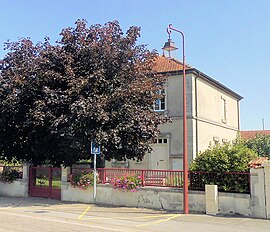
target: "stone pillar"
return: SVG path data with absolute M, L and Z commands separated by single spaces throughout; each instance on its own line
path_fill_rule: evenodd
M 26 181 L 29 181 L 29 176 L 30 164 L 28 163 L 24 163 L 22 164 L 23 170 L 23 172 L 22 179 Z
M 62 166 L 61 169 L 62 169 L 61 172 L 61 181 L 63 182 L 67 182 L 68 181 L 68 177 L 71 171 L 70 167 L 66 167 Z
M 264 177 L 265 193 L 265 201 L 266 215 L 266 219 L 270 219 L 270 162 L 265 163 L 261 166 L 263 166 L 264 172 Z
M 264 170 L 263 168 L 259 168 L 255 169 L 251 168 L 253 169 L 250 169 L 250 177 L 251 197 L 251 217 L 256 218 L 266 218 L 266 214 L 265 189 Z
M 23 170 L 22 178 L 21 183 L 21 185 L 25 186 L 22 188 L 24 189 L 23 192 L 23 196 L 26 196 L 24 197 L 28 196 L 29 192 L 29 188 L 30 168 L 31 164 L 30 163 L 26 163 L 26 162 L 22 164 Z
M 217 185 L 205 185 L 205 191 L 206 209 L 206 214 L 213 215 L 217 215 L 218 213 L 218 190 Z
M 65 194 L 68 189 L 69 184 L 68 180 L 68 176 L 69 176 L 71 172 L 71 168 L 69 167 L 67 167 L 61 166 L 61 200 L 65 200 L 66 199 L 65 196 L 67 194 Z

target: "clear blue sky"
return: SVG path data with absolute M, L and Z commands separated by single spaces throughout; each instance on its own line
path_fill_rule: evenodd
M 89 24 L 103 23 L 117 19 L 125 32 L 132 25 L 140 26 L 142 30 L 140 43 L 148 44 L 150 49 L 158 49 L 161 53 L 161 48 L 167 39 L 166 27 L 170 22 L 175 27 L 183 31 L 186 36 L 186 57 L 188 63 L 245 97 L 241 102 L 241 130 L 262 129 L 262 118 L 264 118 L 265 129 L 270 129 L 270 23 L 270 0 L 253 1 L 249 0 L 138 0 L 33 0 L 0 0 L 1 7 L 0 16 L 0 58 L 4 57 L 3 43 L 8 39 L 15 41 L 19 37 L 29 37 L 35 42 L 42 41 L 45 36 L 49 36 L 53 42 L 59 38 L 60 29 L 70 26 L 74 26 L 74 22 L 80 18 L 86 19 Z M 171 37 L 180 48 L 181 40 L 179 35 L 174 33 Z M 181 50 L 176 58 L 181 59 Z

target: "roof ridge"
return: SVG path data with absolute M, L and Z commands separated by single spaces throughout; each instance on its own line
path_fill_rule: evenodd
M 173 61 L 177 63 L 178 63 L 183 66 L 183 62 L 174 57 L 167 57 L 163 55 L 159 55 L 158 57 L 162 57 L 167 60 L 169 61 Z M 190 68 L 193 68 L 190 64 L 186 63 L 185 65 Z

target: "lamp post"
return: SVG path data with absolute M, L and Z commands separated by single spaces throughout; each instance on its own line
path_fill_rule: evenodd
M 163 50 L 169 51 L 170 56 L 170 52 L 177 49 L 174 44 L 170 38 L 170 33 L 171 35 L 172 30 L 177 32 L 181 34 L 182 38 L 182 47 L 183 77 L 183 166 L 184 178 L 183 189 L 184 195 L 183 193 L 184 203 L 184 214 L 189 214 L 188 199 L 188 158 L 187 137 L 187 123 L 186 102 L 186 83 L 185 52 L 185 40 L 184 33 L 181 31 L 175 28 L 170 24 L 167 29 L 168 35 L 169 33 L 169 38 L 168 42 L 166 42 L 163 48 Z

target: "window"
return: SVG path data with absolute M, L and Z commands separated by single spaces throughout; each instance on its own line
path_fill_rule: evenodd
M 161 95 L 163 94 L 164 96 L 160 99 L 158 99 L 155 101 L 154 108 L 155 111 L 165 111 L 166 109 L 166 105 L 165 100 L 166 102 L 165 95 L 165 90 L 163 89 L 164 90 L 159 90 L 158 89 L 157 94 Z
M 168 142 L 167 138 L 157 138 L 159 139 L 155 139 L 154 141 L 155 142 L 153 143 L 164 144 L 168 143 Z
M 225 100 L 222 96 L 221 98 L 221 119 L 223 123 L 227 123 L 227 103 L 226 98 Z

